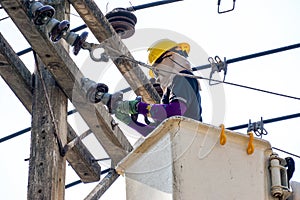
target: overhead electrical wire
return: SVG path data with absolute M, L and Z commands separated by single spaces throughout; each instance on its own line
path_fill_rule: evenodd
M 278 48 L 265 51 L 248 55 L 239 57 L 237 58 L 227 60 L 226 63 L 229 64 L 254 58 L 258 57 L 272 54 L 277 53 L 284 51 L 293 49 L 298 48 L 300 47 L 300 43 L 292 45 L 291 45 Z M 222 81 L 210 79 L 198 76 L 194 78 L 208 80 L 212 80 L 216 82 L 227 84 L 229 85 L 236 86 L 261 92 L 267 93 L 275 95 L 289 98 L 293 99 L 300 100 L 300 98 L 292 96 L 274 92 L 269 91 L 261 89 L 243 85 L 229 82 L 227 81 Z M 73 32 L 77 32 L 88 27 L 85 23 L 82 25 L 77 27 L 71 30 Z M 20 56 L 32 51 L 32 48 L 27 48 L 17 53 L 18 56 Z M 209 65 L 200 66 L 192 68 L 192 71 L 196 71 L 210 67 L 210 63 Z M 142 62 L 136 61 L 140 64 Z
M 75 181 L 66 185 L 65 184 L 65 189 L 67 189 L 74 186 L 79 184 L 83 182 L 80 180 L 76 180 L 78 181 Z
M 27 127 L 29 128 L 26 128 L 10 135 L 6 136 L 2 138 L 0 138 L 0 143 L 1 143 L 14 138 L 18 136 L 23 135 L 25 133 L 29 132 L 31 129 L 31 127 Z
M 25 133 L 29 132 L 31 129 L 31 127 L 29 127 L 24 129 L 23 129 L 17 132 L 10 135 L 6 136 L 2 138 L 0 138 L 0 143 L 4 142 L 11 139 L 24 134 Z M 74 108 L 73 110 L 67 112 L 69 113 L 66 114 L 70 115 L 73 114 L 77 112 Z
M 9 16 L 3 18 L 1 18 L 0 21 L 2 21 L 9 18 Z
M 227 60 L 227 64 L 229 64 L 237 62 L 246 60 L 263 56 L 268 55 L 285 51 L 295 49 L 300 47 L 300 43 L 296 44 L 295 44 L 278 48 L 261 52 L 248 55 L 239 57 L 237 58 Z
M 298 97 L 287 95 L 280 93 L 269 91 L 261 89 L 248 86 L 243 85 L 230 82 L 224 81 L 220 81 L 218 82 L 230 85 L 239 87 L 248 89 L 257 91 L 270 94 L 279 96 L 293 99 L 298 100 L 300 100 L 300 98 Z M 216 80 L 211 79 L 211 80 L 216 81 Z
M 268 55 L 285 51 L 295 49 L 300 47 L 300 43 L 298 43 L 296 44 L 290 45 L 282 47 L 269 50 L 252 54 L 247 55 L 231 59 L 229 59 L 225 62 L 228 64 L 230 64 L 255 58 Z M 195 71 L 201 70 L 204 69 L 209 68 L 212 66 L 209 64 L 207 65 L 199 66 L 192 68 L 194 72 Z
M 286 120 L 300 117 L 300 113 L 294 113 L 296 114 L 287 115 L 279 117 L 263 120 L 264 125 L 265 124 L 282 121 Z M 0 143 L 4 142 L 13 138 L 21 135 L 25 133 L 30 131 L 31 129 L 31 127 L 30 127 L 23 129 L 10 135 L 6 136 L 2 138 L 0 138 Z M 249 127 L 248 126 L 248 124 L 243 124 L 241 125 L 234 126 L 230 127 L 228 127 L 225 129 L 232 130 L 237 130 L 245 128 Z M 78 111 L 74 109 L 74 110 L 69 111 L 68 114 L 69 115 L 73 114 L 77 112 Z
M 271 148 L 279 151 L 280 151 L 284 153 L 295 157 L 300 158 L 300 156 L 289 152 L 281 149 L 279 148 L 273 147 Z
M 300 117 L 300 113 L 296 113 L 294 114 L 288 115 L 275 118 L 267 119 L 268 120 L 263 120 L 263 123 L 266 124 L 270 123 L 277 122 L 290 119 L 295 118 L 296 118 Z M 236 130 L 246 128 L 248 127 L 248 124 L 243 124 L 241 125 L 235 126 L 226 128 L 226 129 L 234 131 L 232 130 Z
M 300 98 L 298 97 L 287 95 L 280 93 L 269 91 L 261 89 L 243 85 L 230 82 L 226 81 L 222 81 L 210 78 L 208 78 L 200 76 L 187 74 L 183 73 L 168 71 L 169 70 L 158 69 L 145 63 L 136 60 L 124 55 L 123 55 L 119 57 L 122 57 L 130 61 L 140 65 L 156 72 L 157 72 L 159 75 L 160 71 L 172 74 L 176 74 L 176 75 L 185 77 L 199 79 L 217 82 L 217 83 L 221 83 L 225 84 L 239 87 L 257 91 L 275 95 L 279 96 L 293 99 L 298 100 L 300 100 Z
M 65 189 L 72 187 L 81 183 L 83 182 L 80 180 L 76 180 L 78 181 L 75 181 L 66 185 L 65 184 Z M 102 175 L 107 173 L 112 170 L 114 169 L 111 168 L 107 168 L 109 169 L 106 169 L 102 171 L 101 172 L 100 174 Z
M 263 56 L 281 52 L 298 48 L 300 47 L 300 43 L 295 44 L 278 48 L 265 51 L 248 55 L 239 57 L 237 58 L 229 59 L 227 60 L 227 64 L 229 64 L 237 62 L 246 60 Z M 75 28 L 70 30 L 72 32 L 77 32 L 87 28 L 87 27 L 86 23 Z M 27 48 L 17 53 L 18 56 L 24 55 L 32 50 L 32 48 Z M 203 66 L 194 67 L 193 70 L 194 71 L 200 70 L 203 69 L 208 68 L 211 66 L 209 65 L 205 65 Z

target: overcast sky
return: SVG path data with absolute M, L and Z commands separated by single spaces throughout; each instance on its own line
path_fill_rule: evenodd
M 133 12 L 137 16 L 136 33 L 133 37 L 124 40 L 136 59 L 146 62 L 146 47 L 160 37 L 180 40 L 185 39 L 192 44 L 191 55 L 192 65 L 197 66 L 207 64 L 206 57 L 219 55 L 222 60 L 225 56 L 227 60 L 272 49 L 299 43 L 300 31 L 299 27 L 300 11 L 300 1 L 296 0 L 267 0 L 237 1 L 234 11 L 223 14 L 217 14 L 217 1 L 205 0 L 200 1 L 192 0 L 187 0 L 166 5 Z M 201 81 L 202 89 L 203 122 L 217 125 L 224 123 L 225 127 L 229 127 L 248 123 L 249 119 L 253 121 L 259 121 L 261 117 L 268 119 L 298 113 L 300 108 L 298 100 L 293 99 L 228 85 L 219 86 L 225 92 L 219 102 L 222 108 L 217 107 L 211 103 L 214 96 L 213 91 L 206 81 Z M 229 64 L 226 81 L 300 98 L 299 79 L 300 48 L 231 64 Z M 29 158 L 30 140 L 30 132 L 0 144 L 1 160 L 0 171 L 1 199 L 25 199 L 27 191 L 28 162 L 23 160 Z M 3 80 L 0 78 L 0 137 L 6 136 L 31 126 L 31 117 Z M 298 139 L 299 125 L 299 118 L 264 125 L 269 134 L 263 137 L 273 146 L 300 156 L 300 151 Z M 100 70 L 102 74 L 97 77 L 98 81 L 107 83 L 113 91 L 125 86 L 118 71 L 112 65 L 96 63 L 86 66 L 90 61 L 87 51 L 82 50 L 77 57 L 72 55 L 76 63 L 85 73 L 90 78 Z M 0 31 L 17 52 L 29 47 L 29 45 L 19 32 L 10 19 L 0 21 Z M 151 2 L 143 0 L 135 0 L 129 1 L 120 0 L 116 1 L 95 1 L 104 14 L 116 7 L 128 7 Z M 82 199 L 94 188 L 97 183 L 90 184 L 80 184 L 66 190 L 66 200 Z M 115 195 L 122 195 L 119 199 L 125 199 L 124 177 L 120 177 L 107 193 L 103 197 L 103 199 L 117 199 Z M 32 73 L 34 66 L 32 52 L 20 57 Z M 68 165 L 66 184 L 80 180 Z M 74 10 L 72 10 L 71 27 L 75 28 L 83 23 Z M 300 182 L 299 158 L 293 157 L 296 163 L 296 171 L 292 180 Z M 231 8 L 232 0 L 222 0 L 221 10 Z M 135 132 L 127 135 L 131 141 L 135 141 L 139 137 Z M 108 162 L 99 162 L 103 169 L 110 166 Z M 88 38 L 89 42 L 97 42 L 90 33 Z M 0 18 L 7 17 L 6 13 L 1 8 Z M 117 81 L 111 79 L 111 73 L 115 73 Z M 220 112 L 224 117 L 214 120 Z M 290 156 L 279 152 L 280 156 L 285 157 Z M 237 131 L 246 134 L 246 129 Z M 133 94 L 127 96 L 127 98 L 134 98 Z M 205 72 L 199 72 L 198 75 L 205 75 Z

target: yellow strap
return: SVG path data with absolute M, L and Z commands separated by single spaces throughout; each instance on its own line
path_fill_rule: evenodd
M 253 153 L 254 151 L 254 147 L 253 143 L 254 137 L 252 132 L 250 132 L 248 133 L 249 137 L 249 141 L 247 149 L 247 154 L 249 155 Z
M 147 116 L 150 117 L 151 117 L 151 115 L 150 111 L 152 107 L 152 104 L 147 104 L 149 105 L 145 108 L 148 110 Z
M 149 70 L 149 75 L 151 78 L 155 78 L 155 75 L 152 69 Z
M 150 105 L 149 103 L 146 108 L 148 111 L 149 113 L 152 107 L 151 103 Z
M 220 126 L 221 130 L 220 139 L 220 143 L 221 145 L 225 145 L 226 143 L 227 138 L 225 134 L 225 128 L 224 124 L 221 124 Z

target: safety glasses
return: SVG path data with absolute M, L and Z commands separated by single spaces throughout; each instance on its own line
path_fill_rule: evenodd
M 170 51 L 166 52 L 156 60 L 154 64 L 151 66 L 155 68 L 157 65 L 161 63 L 164 59 L 173 56 L 171 55 L 165 55 Z M 153 71 L 152 68 L 149 72 L 150 77 L 154 78 L 155 76 L 157 79 L 158 75 L 158 74 L 156 70 L 154 69 Z
M 169 52 L 165 52 L 167 53 L 163 54 L 163 56 L 159 57 L 155 62 L 153 66 L 155 67 L 156 65 L 161 63 L 164 59 L 172 56 L 173 55 L 164 55 L 166 54 Z

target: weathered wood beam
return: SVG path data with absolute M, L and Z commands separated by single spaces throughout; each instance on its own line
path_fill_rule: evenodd
M 12 90 L 28 111 L 32 114 L 32 97 L 33 99 L 32 90 L 32 77 L 30 72 L 5 39 L 0 32 L 0 62 L 2 64 L 0 68 L 0 74 L 7 84 Z M 91 162 L 95 159 L 93 156 L 83 143 L 80 141 L 74 148 L 70 149 L 67 155 L 67 159 L 69 163 L 74 170 L 83 182 L 94 182 L 100 180 L 101 166 L 96 162 Z M 75 132 L 72 128 L 70 124 L 68 124 L 68 136 L 67 140 L 68 142 L 72 140 L 77 136 Z
M 0 64 L 1 62 L 0 70 L 0 74 L 3 79 L 19 99 L 27 110 L 32 113 L 32 79 L 30 71 L 29 71 L 10 46 L 1 33 L 0 34 Z
M 101 173 L 101 169 L 100 165 L 96 162 L 94 162 L 95 158 L 94 157 L 86 147 L 82 141 L 78 141 L 78 143 L 71 149 L 67 152 L 67 160 L 71 166 L 80 178 L 82 182 L 86 183 L 95 182 L 100 180 Z M 75 132 L 71 126 L 69 124 L 68 129 L 67 141 L 69 142 L 76 138 L 77 136 Z
M 113 165 L 117 163 L 129 153 L 133 148 L 118 126 L 112 126 L 113 119 L 104 106 L 100 104 L 91 104 L 87 102 L 84 92 L 81 88 L 81 79 L 84 77 L 82 73 L 78 68 L 66 50 L 59 44 L 53 44 L 49 39 L 46 33 L 44 33 L 39 28 L 34 25 L 28 15 L 26 4 L 30 1 L 12 0 L 0 0 L 2 6 L 13 21 L 38 55 L 47 68 L 51 73 L 61 88 L 74 105 L 107 153 L 111 157 Z
M 28 186 L 27 199 L 34 200 L 41 200 L 39 199 L 50 200 L 65 199 L 65 187 L 66 165 L 66 157 L 61 154 L 63 147 L 67 142 L 67 99 L 64 93 L 60 89 L 51 75 L 48 70 L 46 70 L 42 62 L 37 57 L 38 62 L 38 66 L 35 72 L 34 81 L 32 116 L 31 143 L 29 165 L 29 171 Z
M 99 164 L 94 162 L 94 158 L 88 149 L 77 148 L 82 147 L 86 148 L 82 141 L 78 139 L 77 145 L 80 145 L 76 148 L 68 149 L 67 155 L 67 159 L 71 166 L 74 170 L 78 170 L 77 174 L 81 179 L 82 182 L 94 182 L 100 180 L 101 172 L 101 168 Z M 58 0 L 54 1 L 52 0 L 48 0 L 44 4 L 52 3 L 55 9 L 55 13 L 54 17 L 59 20 L 70 20 L 70 3 L 66 0 Z M 69 125 L 67 139 L 68 143 L 78 137 L 72 127 L 68 124 Z M 69 45 L 63 40 L 59 40 L 60 44 L 69 52 Z M 81 160 L 78 160 L 78 155 L 82 155 Z M 85 161 L 83 162 L 77 162 L 79 161 Z
M 85 22 L 98 41 L 101 43 L 105 43 L 104 47 L 109 55 L 111 56 L 114 63 L 131 87 L 137 95 L 142 96 L 144 101 L 150 103 L 156 103 L 160 102 L 160 98 L 158 94 L 151 84 L 148 79 L 144 73 L 137 64 L 118 56 L 124 55 L 132 59 L 134 59 L 130 52 L 121 40 L 119 36 L 114 30 L 101 11 L 93 0 L 68 0 L 72 5 Z M 117 50 L 119 53 L 110 50 L 112 49 Z M 113 57 L 117 56 L 117 58 Z
M 111 170 L 100 182 L 89 194 L 84 200 L 96 200 L 100 199 L 100 198 L 105 192 L 114 182 L 119 176 L 119 174 L 117 174 L 115 170 Z

